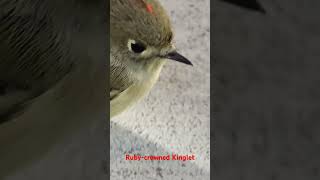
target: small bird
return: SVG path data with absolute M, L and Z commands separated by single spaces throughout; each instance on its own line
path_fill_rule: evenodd
M 158 79 L 160 71 L 167 60 L 174 60 L 189 65 L 193 65 L 187 58 L 178 53 L 172 42 L 174 35 L 169 18 L 165 10 L 161 5 L 158 0 L 111 0 L 110 5 L 110 37 L 111 41 L 110 58 L 110 97 L 111 111 L 110 116 L 112 117 L 122 112 L 132 105 L 149 92 Z
M 223 0 L 221 1 L 226 2 L 237 6 L 251 10 L 257 11 L 262 13 L 266 13 L 265 9 L 264 9 L 258 1 L 254 0 Z

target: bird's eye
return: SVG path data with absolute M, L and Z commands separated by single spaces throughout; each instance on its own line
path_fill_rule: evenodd
M 143 53 L 141 52 L 145 51 L 146 48 L 144 44 L 139 42 L 137 42 L 133 40 L 129 40 L 128 45 L 129 49 L 135 53 Z

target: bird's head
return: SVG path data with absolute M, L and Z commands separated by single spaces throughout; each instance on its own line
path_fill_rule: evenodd
M 110 33 L 111 31 L 111 54 L 121 63 L 128 63 L 132 64 L 147 65 L 159 63 L 163 63 L 167 59 L 173 60 L 187 64 L 191 64 L 191 62 L 177 52 L 172 41 L 174 36 L 169 18 L 163 8 L 158 1 L 154 0 L 111 0 L 110 22 L 111 26 Z

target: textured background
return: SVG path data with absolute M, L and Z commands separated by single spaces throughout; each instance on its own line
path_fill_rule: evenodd
M 264 16 L 260 14 L 243 10 L 236 7 L 217 2 L 212 10 L 215 14 L 213 19 L 214 25 L 213 30 L 215 65 L 213 71 L 218 81 L 212 85 L 216 93 L 216 111 L 215 132 L 217 141 L 215 153 L 217 158 L 215 171 L 216 179 L 227 180 L 312 180 L 320 179 L 319 169 L 320 157 L 320 135 L 319 131 L 320 125 L 320 56 L 319 49 L 320 31 L 319 17 L 320 1 L 316 0 L 303 1 L 295 0 L 261 0 L 268 14 Z
M 174 62 L 168 62 L 161 73 L 160 79 L 149 95 L 138 104 L 125 113 L 117 117 L 112 119 L 111 138 L 111 180 L 133 179 L 146 180 L 154 179 L 187 180 L 191 179 L 196 180 L 204 180 L 209 179 L 209 173 L 210 165 L 209 160 L 210 154 L 209 150 L 210 122 L 210 66 L 210 0 L 160 0 L 172 18 L 172 20 L 176 34 L 175 40 L 176 46 L 180 52 L 191 60 L 194 65 L 193 67 Z M 196 160 L 183 162 L 173 161 L 125 161 L 123 155 L 127 153 L 133 154 L 136 153 L 143 155 L 165 155 L 172 153 L 187 154 L 196 156 Z

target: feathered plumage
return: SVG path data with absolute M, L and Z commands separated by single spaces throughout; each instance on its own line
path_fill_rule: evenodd
M 85 25 L 95 17 L 86 17 L 94 6 L 101 3 L 92 3 L 82 0 L 64 2 L 60 0 L 55 1 L 39 0 L 2 0 L 0 3 L 0 102 L 0 123 L 12 118 L 10 117 L 24 108 L 23 107 L 37 97 L 45 92 L 66 76 L 70 71 L 78 65 L 80 61 L 78 55 L 74 52 L 79 50 L 75 44 L 81 31 L 85 31 Z
M 88 128 L 101 119 L 101 115 L 106 116 L 105 82 L 109 75 L 105 65 L 107 58 L 106 52 L 108 39 L 107 29 L 109 25 L 106 20 L 106 1 L 73 0 L 69 1 L 57 0 L 0 0 L 0 7 L 0 179 L 39 158 L 58 142 L 72 135 L 81 128 Z
M 171 41 L 173 35 L 169 19 L 165 11 L 158 1 L 154 0 L 145 1 L 143 0 L 111 0 L 110 25 L 111 23 L 111 42 L 110 85 L 111 117 L 121 112 L 138 100 L 149 91 L 158 78 L 161 68 L 164 63 L 163 59 L 158 56 L 161 50 L 171 48 Z M 130 40 L 138 41 L 146 46 L 146 51 L 140 54 L 131 52 L 129 47 L 128 49 Z

